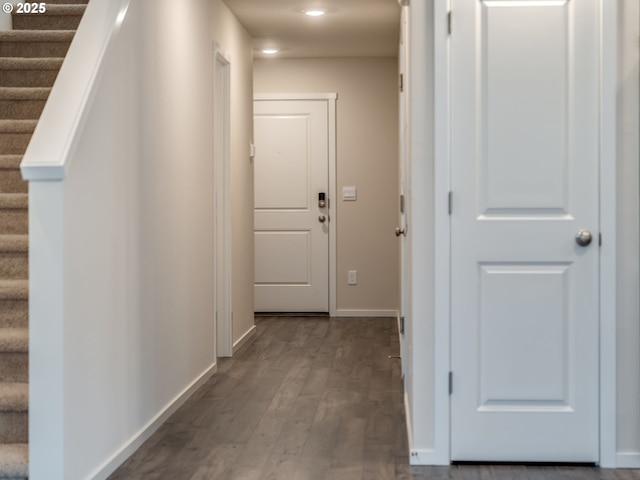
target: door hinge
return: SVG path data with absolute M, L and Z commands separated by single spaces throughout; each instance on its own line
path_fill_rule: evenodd
M 452 215 L 452 191 L 449 191 L 448 196 L 448 211 L 449 215 Z
M 403 194 L 401 194 L 400 197 L 400 210 L 401 214 L 404 214 L 405 212 L 405 198 Z
M 399 91 L 402 92 L 404 91 L 404 77 L 402 73 L 400 73 L 399 78 Z
M 453 376 L 451 370 L 449 373 L 448 379 L 449 391 L 449 395 L 451 395 L 453 390 Z
M 400 318 L 400 334 L 404 334 L 405 332 L 405 317 L 403 316 L 401 317 Z
M 599 233 L 599 246 L 602 246 L 602 241 L 603 243 L 602 237 L 602 233 Z
M 447 15 L 448 31 L 449 34 L 453 33 L 452 32 L 452 13 L 450 10 Z

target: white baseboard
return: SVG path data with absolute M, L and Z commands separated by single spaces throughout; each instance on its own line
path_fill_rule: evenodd
M 233 349 L 232 351 L 234 355 L 235 355 L 240 348 L 250 339 L 256 334 L 256 327 L 254 324 L 242 337 L 233 344 Z
M 155 433 L 157 429 L 203 385 L 208 379 L 216 373 L 217 369 L 217 364 L 215 363 L 209 367 L 186 388 L 172 400 L 152 419 L 144 426 L 109 459 L 91 475 L 87 478 L 94 480 L 105 480 L 148 439 Z
M 640 452 L 626 452 L 622 453 L 616 453 L 616 468 L 629 468 L 636 469 L 640 468 Z
M 410 455 L 410 465 L 415 466 L 434 466 L 443 465 L 442 463 L 439 463 L 437 459 L 438 457 L 434 450 L 426 450 L 412 449 Z M 449 465 L 448 463 L 444 465 Z
M 380 318 L 385 317 L 397 318 L 399 314 L 397 310 L 367 310 L 345 309 L 337 309 L 335 315 L 337 317 L 371 317 Z

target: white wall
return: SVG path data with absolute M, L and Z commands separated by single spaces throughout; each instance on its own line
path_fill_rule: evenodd
M 68 160 L 72 163 L 63 181 L 31 182 L 31 371 L 31 479 L 63 480 L 106 477 L 158 423 L 153 422 L 176 406 L 190 387 L 214 372 L 213 279 L 212 77 L 211 2 L 203 0 L 176 3 L 168 0 L 132 1 L 119 34 L 108 48 L 89 114 Z
M 231 92 L 231 152 L 232 256 L 232 277 L 233 341 L 236 347 L 254 331 L 253 302 L 254 255 L 253 236 L 253 166 L 249 156 L 250 152 L 249 147 L 253 137 L 253 117 L 252 40 L 250 36 L 221 0 L 214 0 L 213 5 L 212 25 L 213 37 L 221 51 L 230 60 Z
M 394 315 L 400 306 L 399 287 L 399 241 L 394 234 L 395 227 L 399 225 L 398 104 L 398 58 L 342 58 L 337 59 L 272 59 L 256 60 L 254 64 L 254 89 L 257 94 L 292 93 L 337 93 L 337 144 L 336 165 L 338 198 L 331 200 L 337 207 L 337 298 L 337 315 L 368 314 Z M 342 186 L 357 186 L 357 202 L 344 202 L 341 198 Z M 358 271 L 358 285 L 347 285 L 347 273 L 350 269 Z

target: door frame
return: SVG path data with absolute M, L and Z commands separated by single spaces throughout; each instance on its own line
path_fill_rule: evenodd
M 282 94 L 255 94 L 253 101 L 317 101 L 326 102 L 328 115 L 327 121 L 328 129 L 328 165 L 329 181 L 328 189 L 329 233 L 329 287 L 328 291 L 329 297 L 329 316 L 336 316 L 337 309 L 336 305 L 337 279 L 336 275 L 337 265 L 336 247 L 337 243 L 337 204 L 338 206 L 336 179 L 336 107 L 337 93 L 284 93 Z
M 450 328 L 451 322 L 450 291 L 451 267 L 451 225 L 448 207 L 450 184 L 450 142 L 451 114 L 449 107 L 450 91 L 450 48 L 447 18 L 450 8 L 450 0 L 435 0 L 433 4 L 434 32 L 433 40 L 434 124 L 434 178 L 421 180 L 425 189 L 434 191 L 435 206 L 434 253 L 435 298 L 434 313 L 434 377 L 435 381 L 433 448 L 429 450 L 412 450 L 411 464 L 450 464 L 451 454 L 449 379 L 451 344 Z M 618 6 L 616 1 L 600 0 L 601 18 L 600 151 L 600 229 L 604 242 L 600 248 L 600 270 L 599 274 L 600 292 L 600 426 L 600 467 L 616 467 L 616 349 L 617 287 L 616 283 L 617 207 L 616 197 L 617 153 L 617 108 L 616 95 L 618 63 L 617 25 L 618 17 Z M 428 85 L 427 70 L 423 80 L 423 85 Z M 453 27 L 455 30 L 455 12 L 453 12 Z
M 213 100 L 214 129 L 213 136 L 214 233 L 214 287 L 215 357 L 231 357 L 233 353 L 232 283 L 232 231 L 231 187 L 230 118 L 230 81 L 231 59 L 221 51 L 219 45 L 214 44 Z M 218 81 L 219 72 L 223 77 L 222 82 Z

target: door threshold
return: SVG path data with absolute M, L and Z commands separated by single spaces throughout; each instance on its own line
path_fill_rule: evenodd
M 450 465 L 465 466 L 516 466 L 539 467 L 576 467 L 593 468 L 598 466 L 598 464 L 594 462 L 546 462 L 524 461 L 523 462 L 511 461 L 506 462 L 504 461 L 452 461 Z

